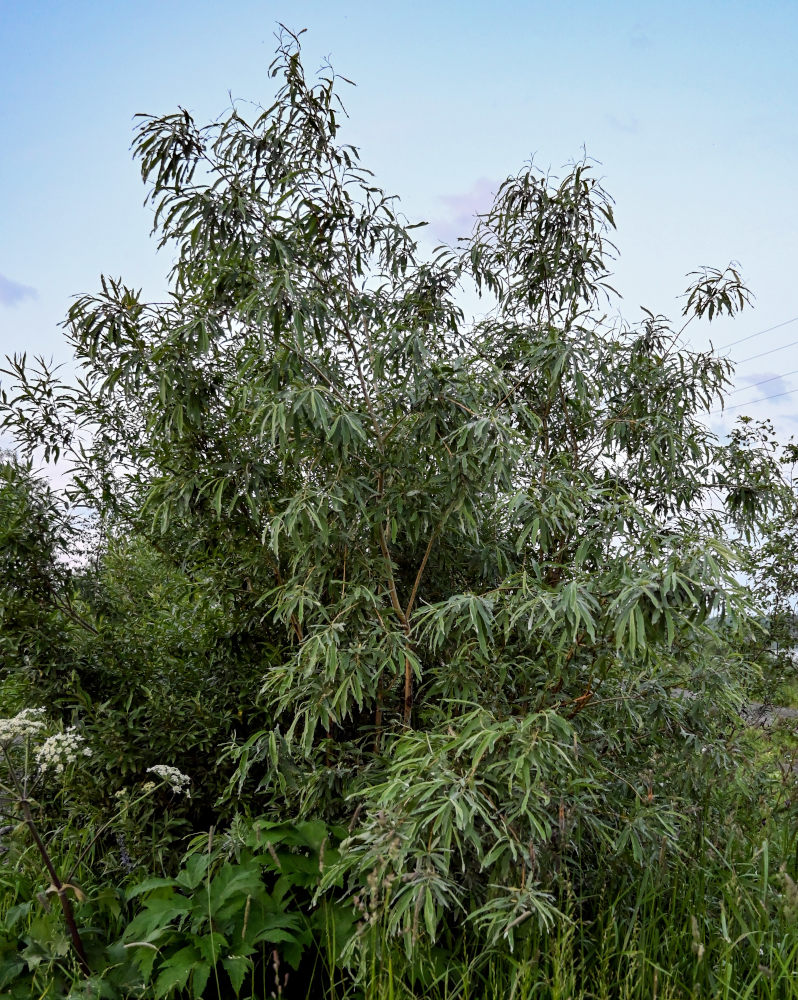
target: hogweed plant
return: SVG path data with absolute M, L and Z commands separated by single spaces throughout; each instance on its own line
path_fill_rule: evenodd
M 36 793 L 40 790 L 53 794 L 54 789 L 45 787 L 59 783 L 63 785 L 74 777 L 78 767 L 92 758 L 94 752 L 75 726 L 55 732 L 56 724 L 48 717 L 45 708 L 27 708 L 10 718 L 0 719 L 0 748 L 3 766 L 0 770 L 1 815 L 17 822 L 20 816 L 51 882 L 43 897 L 54 895 L 59 901 L 74 953 L 82 974 L 89 977 L 91 969 L 82 937 L 76 921 L 72 901 L 82 902 L 86 897 L 75 877 L 89 851 L 99 838 L 118 818 L 119 811 L 100 827 L 80 854 L 67 874 L 58 872 L 52 851 L 42 830 Z M 190 778 L 176 768 L 166 765 L 156 765 L 148 769 L 161 781 L 144 783 L 133 800 L 124 804 L 126 809 L 163 787 L 167 787 L 177 794 L 189 794 Z
M 83 942 L 76 923 L 69 893 L 79 897 L 81 891 L 67 879 L 62 880 L 55 868 L 51 855 L 40 833 L 32 808 L 35 802 L 32 796 L 38 785 L 45 780 L 48 770 L 61 777 L 83 752 L 90 756 L 91 752 L 78 734 L 72 732 L 48 735 L 35 750 L 35 742 L 46 733 L 47 725 L 44 709 L 25 709 L 12 718 L 0 720 L 0 741 L 8 783 L 0 781 L 0 788 L 7 797 L 4 801 L 5 815 L 16 818 L 6 810 L 12 802 L 19 810 L 51 881 L 48 892 L 57 895 L 77 959 L 84 976 L 91 973 Z

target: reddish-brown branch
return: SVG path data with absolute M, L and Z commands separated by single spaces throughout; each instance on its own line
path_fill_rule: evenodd
M 405 653 L 404 699 L 403 723 L 406 727 L 410 726 L 413 703 L 412 668 L 410 657 Z
M 392 606 L 398 617 L 403 627 L 407 630 L 407 620 L 399 599 L 394 576 L 391 556 L 386 540 L 384 527 L 381 523 L 379 527 L 379 541 L 382 554 L 384 558 L 388 580 L 388 588 Z
M 589 686 L 588 689 L 581 695 L 569 703 L 572 707 L 572 710 L 568 713 L 567 718 L 572 719 L 583 710 L 592 699 L 594 695 L 594 692 Z
M 383 679 L 381 674 L 378 680 L 375 715 L 375 726 L 374 749 L 375 753 L 379 752 L 381 740 L 383 720 Z
M 435 529 L 431 535 L 414 581 L 409 600 L 405 612 L 405 619 L 409 622 L 410 617 L 417 595 L 421 580 L 427 564 L 433 546 L 448 515 L 448 510 L 441 522 Z

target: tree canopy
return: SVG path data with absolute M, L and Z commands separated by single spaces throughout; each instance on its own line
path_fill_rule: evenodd
M 154 234 L 173 259 L 168 300 L 148 303 L 121 279 L 104 277 L 99 292 L 76 299 L 65 325 L 81 376 L 71 383 L 19 356 L 8 361 L 1 419 L 22 453 L 70 462 L 68 503 L 94 518 L 96 571 L 41 551 L 24 554 L 30 517 L 3 519 L 7 561 L 50 559 L 39 575 L 4 578 L 4 628 L 18 633 L 14 648 L 72 707 L 114 702 L 119 683 L 168 692 L 160 704 L 203 737 L 214 795 L 229 784 L 226 810 L 345 824 L 349 833 L 321 891 L 380 884 L 390 933 L 435 939 L 458 912 L 487 940 L 514 939 L 528 923 L 557 920 L 556 880 L 564 869 L 589 888 L 600 855 L 622 866 L 681 851 L 695 834 L 694 791 L 706 784 L 706 762 L 733 775 L 728 729 L 746 667 L 732 639 L 750 628 L 751 597 L 740 582 L 741 546 L 771 509 L 773 490 L 749 488 L 752 462 L 712 436 L 705 419 L 729 386 L 729 361 L 687 348 L 680 335 L 692 318 L 735 314 L 749 298 L 735 267 L 692 273 L 680 325 L 651 310 L 624 321 L 612 285 L 614 205 L 586 159 L 556 177 L 529 165 L 500 185 L 492 206 L 457 244 L 422 255 L 416 233 L 340 134 L 344 113 L 333 71 L 306 79 L 296 36 L 284 34 L 272 71 L 282 82 L 272 105 L 247 117 L 239 104 L 206 126 L 185 111 L 139 118 L 133 147 L 154 213 Z M 46 612 L 58 636 L 33 641 L 8 594 Z M 161 746 L 166 724 L 154 698 L 135 724 Z M 459 290 L 471 284 L 480 293 L 484 314 L 465 316 Z M 2 503 L 41 503 L 5 479 Z M 187 768 L 188 739 L 175 739 L 172 761 Z

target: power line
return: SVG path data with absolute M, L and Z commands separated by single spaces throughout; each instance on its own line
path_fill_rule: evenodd
M 736 362 L 734 364 L 743 364 L 748 362 L 797 345 L 798 345 L 798 340 L 796 340 L 787 344 L 758 354 Z
M 738 345 L 752 339 L 798 321 L 798 316 L 793 318 L 749 335 L 731 343 L 723 346 L 722 350 L 725 350 Z
M 782 375 L 776 375 L 760 381 L 745 386 L 739 387 L 731 391 L 728 395 L 731 395 L 766 384 L 775 380 L 788 377 L 792 375 L 798 374 L 798 370 L 794 370 Z
M 771 400 L 794 394 L 798 392 L 798 388 L 790 390 L 759 399 L 712 411 L 710 415 L 712 415 L 748 407 Z

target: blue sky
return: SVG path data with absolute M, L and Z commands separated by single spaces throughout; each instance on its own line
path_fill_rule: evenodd
M 0 189 L 5 192 L 0 237 L 0 354 L 21 350 L 67 360 L 59 326 L 73 294 L 97 289 L 101 272 L 117 276 L 157 297 L 162 293 L 169 259 L 155 254 L 141 182 L 129 151 L 135 112 L 167 113 L 182 104 L 201 118 L 216 117 L 233 97 L 267 102 L 275 86 L 267 76 L 277 22 L 308 30 L 303 42 L 306 67 L 313 70 L 328 56 L 337 71 L 358 83 L 342 92 L 351 117 L 346 136 L 412 221 L 427 219 L 433 234 L 445 239 L 470 229 L 470 217 L 501 179 L 531 159 L 555 170 L 587 150 L 616 201 L 620 256 L 615 278 L 626 317 L 636 319 L 641 304 L 676 318 L 687 270 L 737 260 L 757 298 L 755 308 L 733 323 L 690 327 L 690 339 L 695 346 L 724 345 L 798 316 L 798 283 L 794 275 L 798 228 L 798 115 L 798 2 L 775 2 L 537 2 L 407 2 L 391 6 L 366 2 L 148 0 L 107 2 L 3 2 L 0 6 Z M 738 387 L 772 377 L 764 386 L 736 393 L 730 405 L 798 388 L 798 346 L 739 365 Z M 797 393 L 712 419 L 719 432 L 740 412 L 773 416 L 783 436 L 798 431 Z M 729 350 L 739 360 L 798 340 L 795 321 Z

